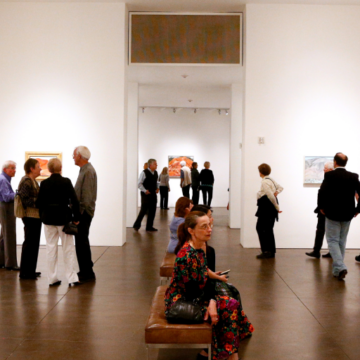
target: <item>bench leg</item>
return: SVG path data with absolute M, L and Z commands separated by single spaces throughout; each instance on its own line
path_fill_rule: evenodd
M 211 344 L 209 344 L 208 347 L 208 360 L 211 360 Z
M 149 348 L 150 347 L 146 346 L 146 350 L 147 356 L 146 355 L 147 360 L 150 360 L 149 355 Z

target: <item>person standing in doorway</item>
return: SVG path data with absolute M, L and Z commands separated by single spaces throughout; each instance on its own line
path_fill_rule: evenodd
M 192 181 L 191 176 L 191 172 L 189 167 L 187 166 L 185 161 L 181 161 L 180 163 L 181 167 L 181 171 L 180 178 L 181 178 L 180 187 L 182 188 L 182 192 L 184 197 L 190 198 L 190 188 Z
M 77 257 L 79 265 L 79 271 L 78 275 L 81 282 L 91 281 L 95 281 L 96 277 L 93 268 L 92 256 L 90 247 L 89 234 L 91 222 L 94 216 L 96 199 L 97 199 L 97 175 L 95 169 L 89 161 L 91 154 L 88 148 L 84 146 L 79 146 L 74 150 L 73 157 L 75 164 L 80 167 L 79 175 L 75 187 L 75 191 L 80 204 L 80 216 L 78 228 L 78 233 L 75 237 L 75 245 Z
M 326 217 L 325 224 L 325 232 L 331 256 L 333 260 L 332 267 L 332 274 L 339 280 L 343 280 L 346 276 L 348 272 L 344 260 L 347 237 L 350 225 L 352 219 L 357 216 L 360 211 L 360 202 L 355 207 L 355 195 L 360 193 L 359 174 L 348 172 L 345 167 L 349 158 L 342 153 L 337 153 L 334 158 L 334 166 L 335 170 L 325 174 L 324 180 L 319 190 L 318 205 L 321 213 Z
M 193 162 L 192 165 L 191 175 L 192 183 L 191 188 L 192 186 L 192 200 L 194 205 L 198 205 L 199 201 L 199 197 L 200 185 L 199 177 L 200 175 L 197 169 L 199 167 L 198 166 L 197 162 Z
M 320 253 L 323 244 L 323 240 L 325 235 L 325 216 L 320 212 L 318 207 L 313 211 L 318 214 L 317 215 L 318 219 L 315 240 L 314 247 L 312 252 L 306 252 L 305 254 L 310 257 L 313 257 L 319 259 L 321 254 Z M 334 165 L 333 161 L 331 161 L 324 164 L 324 173 L 334 170 Z M 322 255 L 323 258 L 331 258 L 330 251 L 326 254 Z
M 159 179 L 160 185 L 160 208 L 165 210 L 169 210 L 168 205 L 168 193 L 170 192 L 169 179 L 168 168 L 164 167 L 161 174 L 160 175 Z
M 212 170 L 210 170 L 210 162 L 206 161 L 204 164 L 205 169 L 203 169 L 200 173 L 199 179 L 201 184 L 201 188 L 203 196 L 203 204 L 208 206 L 211 207 L 211 203 L 213 194 L 214 176 Z
M 1 224 L 0 247 L 0 267 L 4 267 L 8 270 L 20 271 L 20 269 L 17 264 L 16 245 L 16 219 L 14 213 L 14 200 L 15 194 L 11 186 L 11 178 L 15 176 L 16 170 L 16 163 L 12 161 L 6 161 L 2 168 L 2 172 L 0 175 L 0 220 Z
M 149 168 L 141 172 L 138 182 L 138 187 L 141 192 L 141 208 L 137 218 L 133 226 L 133 228 L 137 231 L 140 229 L 142 220 L 147 213 L 147 218 L 146 231 L 152 232 L 153 231 L 157 231 L 153 225 L 156 213 L 157 195 L 159 191 L 158 186 L 158 182 L 157 163 L 155 159 L 149 159 L 148 164 Z

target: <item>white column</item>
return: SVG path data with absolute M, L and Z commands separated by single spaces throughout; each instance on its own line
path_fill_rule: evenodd
M 242 128 L 243 106 L 243 93 L 241 84 L 233 84 L 231 90 L 231 121 L 230 144 L 230 201 L 229 205 L 230 217 L 230 222 L 229 224 L 230 228 L 241 228 L 241 172 L 242 140 Z
M 126 221 L 126 227 L 132 227 L 136 219 L 137 215 L 138 194 L 139 192 L 137 187 L 138 175 L 138 103 L 139 95 L 138 83 L 128 83 L 128 108 L 127 131 L 127 198 Z

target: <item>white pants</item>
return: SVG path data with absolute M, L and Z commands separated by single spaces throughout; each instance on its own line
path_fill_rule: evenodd
M 79 281 L 78 276 L 75 270 L 76 259 L 76 255 L 73 236 L 71 235 L 65 234 L 62 230 L 64 226 L 44 225 L 45 234 L 46 240 L 47 258 L 48 276 L 49 284 L 52 284 L 60 280 L 57 275 L 58 255 L 58 241 L 60 236 L 63 249 L 63 253 L 65 266 L 65 272 L 69 283 L 71 283 Z

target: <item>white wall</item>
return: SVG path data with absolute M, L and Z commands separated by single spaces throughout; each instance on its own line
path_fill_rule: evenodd
M 359 100 L 360 86 L 360 38 L 360 6 L 262 5 L 246 5 L 246 58 L 245 117 L 244 136 L 245 140 L 243 181 L 244 185 L 242 212 L 242 243 L 247 247 L 259 247 L 255 228 L 256 196 L 260 183 L 257 167 L 262 162 L 269 163 L 273 169 L 272 176 L 284 187 L 284 191 L 279 197 L 281 210 L 280 222 L 275 225 L 275 234 L 278 247 L 297 248 L 313 246 L 317 218 L 313 211 L 316 206 L 318 188 L 303 187 L 303 163 L 305 155 L 333 155 L 340 150 L 349 156 L 348 170 L 360 173 L 360 156 L 358 140 L 360 129 L 360 104 Z M 360 222 L 358 218 L 352 223 L 348 239 L 348 247 L 360 247 Z M 265 136 L 265 145 L 257 144 L 257 136 Z
M 75 145 L 87 145 L 93 154 L 91 160 L 98 174 L 98 200 L 90 237 L 92 245 L 122 245 L 124 241 L 125 193 L 124 167 L 126 163 L 124 146 L 126 83 L 125 73 L 126 53 L 125 31 L 126 11 L 125 4 L 117 3 L 0 3 L 0 100 L 0 163 L 10 158 L 18 163 L 18 172 L 12 183 L 15 190 L 23 173 L 22 169 L 26 151 L 58 151 L 63 153 L 63 175 L 75 182 L 80 168 L 73 165 L 72 154 Z M 17 220 L 18 244 L 23 242 L 23 231 L 21 221 Z
M 230 118 L 224 114 L 219 115 L 217 111 L 198 111 L 195 115 L 192 110 L 183 110 L 179 111 L 174 114 L 171 109 L 164 110 L 147 108 L 144 113 L 139 112 L 139 171 L 141 171 L 144 162 L 151 158 L 157 159 L 158 165 L 158 172 L 160 173 L 164 166 L 168 166 L 168 155 L 190 155 L 194 156 L 194 161 L 198 162 L 200 172 L 205 161 L 210 161 L 215 179 L 214 192 L 212 206 L 217 207 L 226 207 L 228 202 L 229 196 L 227 190 L 229 186 L 229 152 L 230 130 Z M 170 179 L 169 207 L 175 206 L 176 200 L 182 196 L 180 185 L 180 179 Z M 202 203 L 202 194 L 200 197 L 200 203 Z

